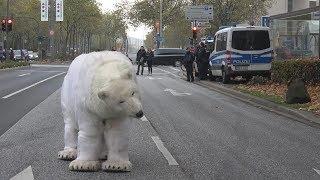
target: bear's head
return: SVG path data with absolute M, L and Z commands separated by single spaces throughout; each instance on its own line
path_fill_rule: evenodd
M 115 79 L 109 82 L 107 86 L 101 90 L 98 94 L 99 99 L 100 99 L 106 104 L 106 108 L 114 114 L 116 114 L 120 116 L 127 116 L 135 118 L 141 118 L 143 115 L 142 106 L 140 96 L 136 82 L 133 79 L 129 78 L 122 78 L 118 79 Z

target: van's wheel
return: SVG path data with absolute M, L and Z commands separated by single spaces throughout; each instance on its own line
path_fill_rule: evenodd
M 180 67 L 181 65 L 181 63 L 178 59 L 176 62 L 175 60 L 174 66 L 176 67 Z
M 227 74 L 225 70 L 222 70 L 222 83 L 224 84 L 228 84 L 230 80 L 230 78 L 228 74 Z
M 211 70 L 208 71 L 209 77 L 210 82 L 211 81 L 215 81 L 215 77 L 213 75 Z

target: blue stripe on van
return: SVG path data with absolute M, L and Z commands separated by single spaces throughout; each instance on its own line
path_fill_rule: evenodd
M 272 50 L 267 52 L 259 54 L 252 54 L 252 60 L 251 58 L 251 54 L 242 54 L 234 52 L 231 52 L 231 54 L 232 64 L 236 64 L 251 63 L 271 63 L 272 59 L 271 52 L 272 54 Z M 221 51 L 210 56 L 209 60 L 213 65 L 216 64 L 221 64 L 226 58 L 226 51 Z

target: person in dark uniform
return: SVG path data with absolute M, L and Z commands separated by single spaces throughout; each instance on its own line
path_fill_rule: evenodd
M 192 82 L 194 81 L 193 70 L 194 55 L 192 54 L 190 46 L 189 48 L 188 46 L 187 51 L 184 57 L 183 62 L 186 69 L 187 75 L 187 81 L 191 81 Z
M 207 78 L 208 64 L 208 58 L 207 54 L 208 54 L 204 43 L 202 41 L 200 44 L 200 47 L 197 53 L 197 60 L 199 71 L 199 76 L 200 80 L 205 80 Z
M 154 54 L 152 50 L 150 49 L 152 48 L 148 48 L 148 50 L 146 54 L 147 58 L 148 71 L 148 75 L 152 75 L 152 71 L 153 61 Z
M 139 75 L 140 69 L 141 66 L 141 75 L 143 75 L 144 68 L 144 64 L 146 60 L 146 52 L 143 46 L 142 45 L 139 51 L 138 50 L 136 61 L 138 65 L 137 73 L 135 74 Z

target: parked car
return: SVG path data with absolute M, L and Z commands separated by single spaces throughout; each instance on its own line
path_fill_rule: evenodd
M 14 60 L 22 60 L 23 59 L 21 55 L 21 50 L 13 50 L 14 54 Z
M 28 50 L 28 54 L 29 60 L 35 60 L 39 58 L 38 53 L 37 52 L 29 51 Z
M 181 66 L 183 58 L 184 58 L 186 52 L 184 49 L 176 48 L 160 48 L 156 50 L 155 49 L 153 63 L 155 65 L 172 65 L 178 67 L 176 66 Z
M 211 54 L 209 59 L 210 69 L 210 75 L 212 78 L 217 77 L 222 77 L 224 83 L 228 83 L 230 79 L 239 76 L 249 79 L 253 76 L 258 75 L 270 77 L 271 73 L 271 64 L 273 57 L 273 51 L 270 33 L 270 29 L 266 27 L 248 26 L 249 27 L 243 26 L 245 27 L 231 27 L 222 29 L 218 31 L 215 35 L 215 49 Z

